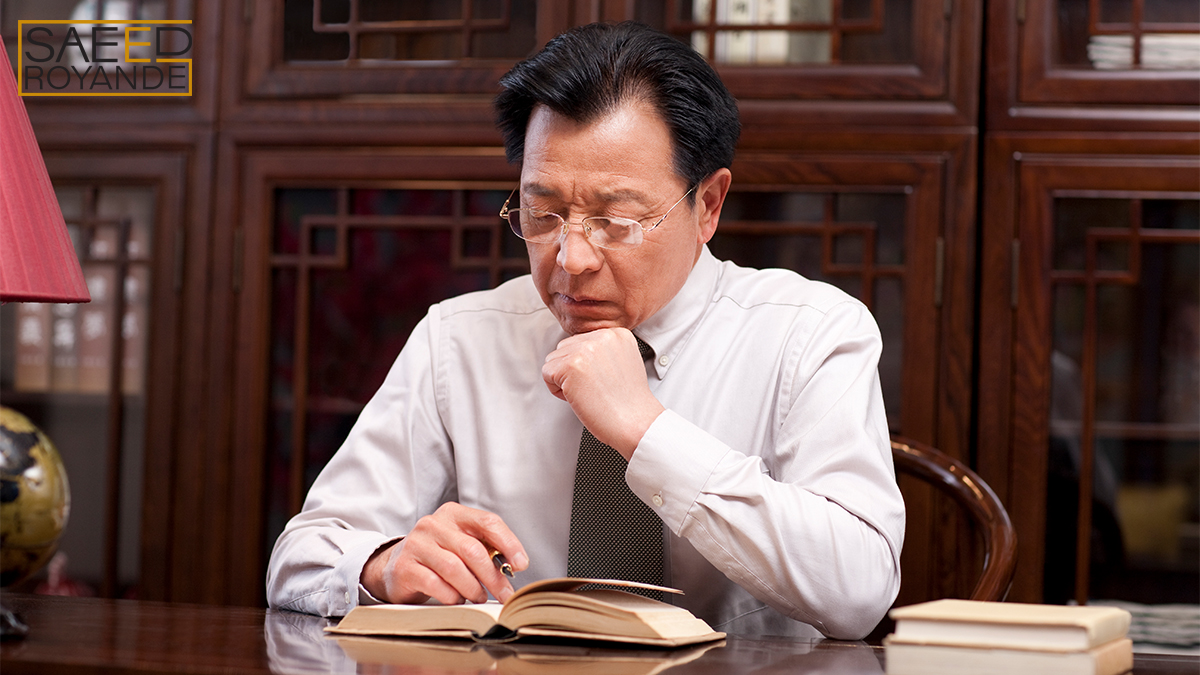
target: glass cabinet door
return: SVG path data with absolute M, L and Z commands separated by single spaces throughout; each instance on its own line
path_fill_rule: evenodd
M 466 189 L 448 185 L 391 188 L 286 188 L 275 190 L 275 215 L 270 258 L 270 400 L 267 415 L 267 517 L 264 547 L 268 552 L 290 516 L 298 512 L 312 482 L 343 441 L 364 406 L 376 392 L 414 327 L 426 314 L 430 305 L 453 296 L 493 287 L 529 270 L 524 244 L 504 226 L 498 214 L 512 186 Z
M 324 98 L 357 94 L 436 94 L 494 95 L 499 76 L 563 30 L 596 21 L 638 20 L 692 45 L 718 68 L 733 93 L 740 98 L 808 100 L 909 101 L 953 99 L 963 109 L 969 104 L 976 78 L 979 8 L 973 3 L 946 3 L 941 0 L 638 0 L 602 0 L 586 3 L 563 0 L 475 0 L 468 2 L 353 0 L 265 3 L 247 16 L 251 23 L 247 44 L 246 92 L 260 98 Z
M 147 351 L 151 317 L 149 307 L 157 203 L 155 188 L 105 185 L 59 185 L 56 192 L 79 257 L 92 302 L 84 304 L 11 303 L 0 308 L 0 341 L 5 347 L 0 365 L 0 395 L 5 405 L 25 414 L 53 440 L 64 461 L 71 490 L 71 515 L 59 545 L 61 572 L 81 585 L 76 590 L 113 597 L 136 593 L 140 570 L 140 537 L 142 473 L 145 446 Z
M 1196 191 L 1197 162 L 1183 157 L 1074 157 L 1027 155 L 1018 167 L 1019 202 L 1012 246 L 1012 301 L 1004 315 L 1012 324 L 1011 399 L 981 408 L 982 424 L 1007 437 L 1011 467 L 1008 487 L 1013 519 L 1022 542 L 1020 601 L 1079 602 L 1121 600 L 1145 603 L 1194 603 L 1200 588 L 1198 541 L 1200 490 L 1200 259 L 1200 192 Z M 993 408 L 1009 408 L 1008 428 L 996 427 Z
M 1200 95 L 1200 5 L 1190 0 L 1030 0 L 1017 3 L 1014 11 L 1021 38 L 1016 61 L 1019 66 L 1019 100 L 1023 103 L 1127 104 L 1140 106 L 1167 105 L 1195 106 Z
M 1049 602 L 1106 598 L 1155 603 L 1195 601 L 1200 588 L 1200 353 L 1200 200 L 1181 196 L 1066 195 L 1053 199 L 1052 334 L 1046 541 L 1046 597 Z

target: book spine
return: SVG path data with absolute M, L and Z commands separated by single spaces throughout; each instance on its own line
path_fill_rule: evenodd
M 144 366 L 147 342 L 148 316 L 149 269 L 142 265 L 135 265 L 130 268 L 124 286 L 126 304 L 121 333 L 123 342 L 122 363 L 122 389 L 125 394 L 141 394 L 144 389 L 145 370 Z
M 752 63 L 754 56 L 754 31 L 738 30 L 726 32 L 725 58 L 724 62 L 732 64 L 743 64 Z M 728 10 L 727 21 L 729 25 L 747 24 L 751 23 L 755 15 L 755 0 L 728 0 Z
M 113 266 L 102 263 L 89 263 L 84 265 L 84 276 L 93 302 L 83 306 L 79 313 L 79 327 L 78 346 L 79 358 L 78 391 L 89 393 L 103 393 L 108 391 L 111 372 L 111 353 L 113 336 L 114 308 L 113 296 L 116 291 L 116 270 Z
M 760 64 L 779 65 L 786 63 L 788 55 L 789 36 L 787 30 L 757 32 L 755 39 L 755 62 Z M 757 23 L 764 24 L 786 24 L 789 20 L 789 0 L 758 0 Z
M 788 37 L 788 53 L 787 60 L 792 63 L 829 63 L 832 59 L 831 35 L 828 30 L 791 31 Z M 832 22 L 832 0 L 789 0 L 789 13 L 790 21 L 800 23 L 828 24 Z
M 78 371 L 77 304 L 53 304 L 52 309 L 52 345 L 51 390 L 59 392 L 75 392 L 78 388 Z
M 16 391 L 43 392 L 50 389 L 52 352 L 51 341 L 52 324 L 50 304 L 32 303 L 17 303 L 16 317 L 17 329 L 16 362 L 13 387 Z
M 713 0 L 696 0 L 693 4 L 693 21 L 699 24 L 709 25 L 709 18 Z M 693 31 L 691 38 L 692 48 L 705 58 L 710 58 L 708 35 L 705 31 Z

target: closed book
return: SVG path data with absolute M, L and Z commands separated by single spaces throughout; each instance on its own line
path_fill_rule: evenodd
M 124 282 L 125 302 L 125 313 L 121 325 L 121 336 L 123 343 L 122 366 L 122 387 L 123 393 L 132 395 L 141 394 L 144 388 L 148 322 L 149 271 L 145 265 L 131 265 Z
M 948 646 L 899 642 L 890 637 L 884 640 L 886 671 L 887 675 L 959 675 L 963 673 L 974 675 L 1118 675 L 1133 669 L 1132 641 L 1128 639 L 1118 639 L 1085 651 L 1065 652 Z
M 718 46 L 717 51 L 720 62 L 734 64 L 744 64 L 752 62 L 755 36 L 754 32 L 745 30 L 735 30 L 718 34 Z M 725 19 L 729 25 L 750 24 L 754 21 L 756 14 L 755 0 L 725 0 L 728 8 Z M 719 2 L 719 14 L 723 3 Z M 722 53 L 724 58 L 720 59 Z
M 760 64 L 781 65 L 786 63 L 788 57 L 789 35 L 786 30 L 772 31 L 763 30 L 757 33 L 755 40 L 754 61 Z M 758 0 L 757 13 L 757 24 L 789 24 L 789 0 Z
M 77 304 L 51 304 L 52 324 L 52 338 L 51 389 L 58 392 L 75 392 L 78 388 L 78 315 Z
M 713 0 L 694 0 L 693 5 L 693 20 L 699 24 L 709 24 L 712 5 Z M 693 31 L 691 38 L 692 46 L 699 54 L 707 59 L 711 58 L 715 60 L 717 59 L 709 54 L 709 43 L 708 34 L 704 31 Z M 720 17 L 717 18 L 719 23 Z
M 1054 651 L 1084 651 L 1126 636 L 1131 620 L 1130 612 L 1115 607 L 1032 604 L 945 599 L 893 609 L 888 615 L 897 622 L 892 638 L 897 642 L 954 646 L 983 647 Z
M 16 363 L 14 377 L 14 388 L 18 391 L 46 391 L 50 388 L 52 351 L 51 342 L 52 327 L 51 320 L 51 307 L 48 303 L 16 303 L 16 322 L 17 326 L 16 351 Z
M 503 604 L 494 603 L 455 605 L 361 605 L 351 610 L 338 625 L 325 630 L 340 635 L 463 638 L 489 642 L 506 642 L 526 637 L 546 637 L 672 647 L 715 641 L 726 637 L 683 608 L 612 587 L 639 588 L 678 593 L 673 589 L 617 580 L 558 578 L 535 582 L 520 589 Z M 594 588 L 593 584 L 603 584 L 605 588 Z
M 110 383 L 113 332 L 112 328 L 115 317 L 114 296 L 116 290 L 116 267 L 103 263 L 84 263 L 84 275 L 92 301 L 79 310 L 78 362 L 78 391 L 92 393 L 103 393 L 108 391 Z

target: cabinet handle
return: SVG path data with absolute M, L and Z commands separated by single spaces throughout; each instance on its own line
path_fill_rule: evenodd
M 1010 286 L 1011 296 L 1010 300 L 1012 309 L 1016 311 L 1018 303 L 1019 275 L 1020 240 L 1013 239 L 1011 246 L 1011 273 Z
M 176 228 L 175 245 L 174 255 L 175 255 L 173 279 L 173 283 L 174 291 L 176 295 L 180 294 L 182 290 L 184 273 L 184 267 L 186 260 L 186 230 L 181 226 Z
M 944 237 L 938 237 L 936 241 L 935 274 L 934 303 L 936 308 L 940 308 L 942 304 L 943 298 L 944 269 Z
M 234 294 L 240 293 L 242 288 L 242 272 L 244 252 L 244 230 L 239 228 L 234 233 L 234 240 L 232 274 L 231 284 Z

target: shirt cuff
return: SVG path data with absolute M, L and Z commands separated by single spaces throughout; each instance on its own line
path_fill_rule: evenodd
M 369 532 L 370 537 L 365 537 L 348 548 L 335 565 L 335 572 L 332 578 L 339 587 L 330 588 L 329 600 L 332 610 L 331 615 L 343 615 L 358 604 L 381 604 L 382 602 L 371 595 L 361 583 L 362 572 L 368 559 L 377 551 L 403 538 L 395 537 L 381 540 L 380 535 Z
M 641 440 L 628 464 L 625 476 L 630 489 L 658 515 L 674 534 L 679 535 L 688 513 L 703 491 L 705 485 L 720 462 L 732 449 L 672 411 L 667 409 L 654 421 Z
M 374 597 L 360 582 L 358 586 L 358 605 L 373 605 L 384 604 L 384 602 Z

